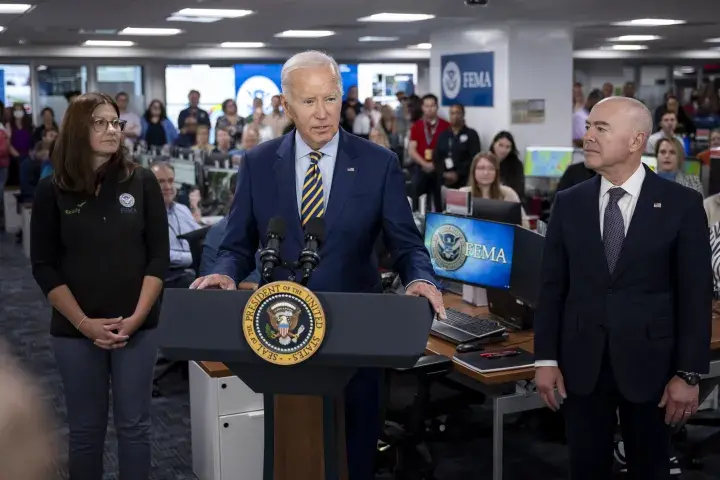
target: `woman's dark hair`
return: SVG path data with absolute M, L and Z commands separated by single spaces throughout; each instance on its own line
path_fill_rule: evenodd
M 101 93 L 88 93 L 80 96 L 69 105 L 62 122 L 62 127 L 52 150 L 52 162 L 54 169 L 54 182 L 62 190 L 70 192 L 93 194 L 96 190 L 99 178 L 107 166 L 114 165 L 120 165 L 119 181 L 124 181 L 131 177 L 136 165 L 127 160 L 128 156 L 122 143 L 116 152 L 112 154 L 102 171 L 95 171 L 93 164 L 94 153 L 90 145 L 90 132 L 93 120 L 93 113 L 100 105 L 110 105 L 119 117 L 119 109 L 112 97 Z
M 237 105 L 234 99 L 226 99 L 222 104 L 221 108 L 223 113 L 223 114 L 227 114 L 227 108 L 229 104 L 234 104 L 236 112 L 235 113 L 237 116 L 238 112 Z
M 53 119 L 53 127 L 57 130 L 58 130 L 58 126 L 55 120 L 54 110 L 50 107 L 46 107 L 41 110 L 40 115 L 41 120 L 42 118 L 46 112 L 49 112 L 51 116 Z
M 491 153 L 496 154 L 494 151 L 494 146 L 496 142 L 502 139 L 506 139 L 511 145 L 511 149 L 507 157 L 514 157 L 519 159 L 519 155 L 515 140 L 513 136 L 510 132 L 506 131 L 501 131 L 496 134 L 491 143 L 490 150 Z
M 408 110 L 410 115 L 410 119 L 413 123 L 419 120 L 423 117 L 422 104 L 422 100 L 416 95 L 412 95 L 408 101 Z
M 167 116 L 165 106 L 162 101 L 158 100 L 159 99 L 155 99 L 150 102 L 147 109 L 144 114 L 145 120 L 149 123 L 152 117 L 151 112 L 153 105 L 158 104 L 160 107 L 160 121 L 166 120 Z
M 25 105 L 21 102 L 17 102 L 12 104 L 12 111 L 18 110 L 22 110 L 24 114 L 21 120 L 21 126 L 22 130 L 28 131 L 32 131 L 34 129 L 31 115 L 27 113 L 25 109 Z M 13 117 L 13 121 L 11 124 L 11 129 L 14 130 L 15 128 L 15 120 Z

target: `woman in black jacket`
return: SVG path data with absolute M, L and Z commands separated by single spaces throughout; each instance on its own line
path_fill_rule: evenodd
M 150 410 L 153 370 L 157 353 L 156 328 L 159 314 L 159 297 L 169 262 L 169 241 L 167 217 L 159 185 L 152 173 L 126 160 L 122 145 L 122 130 L 125 124 L 113 99 L 105 94 L 90 93 L 79 97 L 69 105 L 52 155 L 54 174 L 39 181 L 35 194 L 31 224 L 31 260 L 34 278 L 53 307 L 51 323 L 52 344 L 64 388 L 69 428 L 69 475 L 71 480 L 101 480 L 103 476 L 103 451 L 108 418 L 109 383 L 112 378 L 114 416 L 119 448 L 120 480 L 148 480 L 150 472 Z
M 501 131 L 494 136 L 491 145 L 490 150 L 498 159 L 500 163 L 499 175 L 501 183 L 511 188 L 517 193 L 521 200 L 521 202 L 525 200 L 525 181 L 523 164 L 519 157 L 517 147 L 514 138 L 510 132 L 506 131 Z

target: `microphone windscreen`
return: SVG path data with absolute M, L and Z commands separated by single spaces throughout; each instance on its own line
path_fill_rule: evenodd
M 309 219 L 305 226 L 305 236 L 312 236 L 319 240 L 320 242 L 324 242 L 325 236 L 325 223 L 323 218 L 314 217 L 314 218 Z
M 276 235 L 282 239 L 284 239 L 285 234 L 286 230 L 286 226 L 285 222 L 283 218 L 279 216 L 271 218 L 269 222 L 267 229 L 267 236 L 272 234 Z

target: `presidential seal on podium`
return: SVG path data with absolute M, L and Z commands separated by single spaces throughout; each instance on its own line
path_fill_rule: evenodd
M 322 306 L 314 293 L 304 286 L 290 281 L 278 281 L 263 286 L 254 292 L 248 301 L 243 312 L 242 325 L 244 336 L 248 344 L 256 354 L 268 362 L 278 365 L 286 366 L 298 364 L 306 360 L 316 353 L 322 344 L 326 331 L 326 319 Z

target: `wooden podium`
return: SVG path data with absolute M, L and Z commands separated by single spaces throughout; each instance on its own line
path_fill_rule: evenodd
M 264 480 L 344 480 L 348 479 L 345 442 L 345 415 L 343 390 L 358 368 L 411 368 L 424 353 L 434 313 L 427 300 L 419 297 L 400 295 L 337 293 L 315 293 L 325 313 L 326 331 L 319 348 L 311 357 L 293 365 L 280 365 L 269 362 L 257 353 L 259 346 L 249 344 L 243 329 L 243 311 L 254 292 L 236 291 L 168 289 L 164 294 L 159 330 L 160 348 L 170 360 L 221 361 L 254 391 L 264 395 L 265 419 Z

